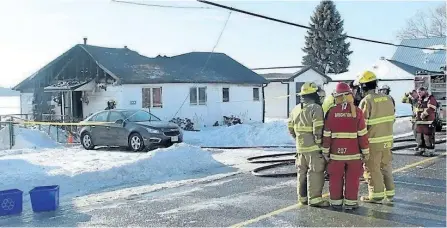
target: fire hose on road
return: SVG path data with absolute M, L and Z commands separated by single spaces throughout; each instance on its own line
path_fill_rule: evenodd
M 268 173 L 262 174 L 258 172 L 275 168 L 292 165 L 295 165 L 295 159 L 283 159 L 261 160 L 257 159 L 270 158 L 274 158 L 284 156 L 293 156 L 297 153 L 294 152 L 289 153 L 281 153 L 265 155 L 252 157 L 248 158 L 249 163 L 275 163 L 257 168 L 252 171 L 253 175 L 260 177 L 292 177 L 297 175 L 297 172 L 275 173 Z M 396 151 L 410 148 L 418 146 L 415 143 L 410 143 L 412 144 L 399 145 L 392 148 L 392 151 Z M 397 139 L 393 142 L 403 142 L 414 141 L 414 139 Z M 437 144 L 446 143 L 446 138 L 442 138 L 444 139 L 439 139 L 434 142 Z

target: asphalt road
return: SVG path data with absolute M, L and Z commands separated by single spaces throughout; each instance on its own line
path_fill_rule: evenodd
M 386 226 L 446 226 L 446 165 L 445 157 L 434 158 L 427 162 L 409 167 L 410 165 L 428 158 L 412 156 L 409 150 L 395 154 L 393 164 L 396 186 L 396 199 L 394 205 L 375 205 L 362 203 L 360 208 L 352 212 L 337 211 L 329 209 L 322 209 L 305 206 L 293 206 L 296 202 L 296 178 L 267 178 L 255 177 L 249 173 L 245 173 L 212 182 L 186 185 L 181 187 L 162 190 L 112 202 L 103 202 L 78 208 L 71 206 L 62 206 L 57 212 L 34 214 L 26 210 L 21 216 L 0 218 L 0 227 L 23 226 L 117 226 L 209 226 L 230 226 L 241 223 L 245 226 Z M 446 144 L 436 146 L 438 153 L 444 153 L 446 149 Z M 366 184 L 361 184 L 361 192 L 366 195 Z M 327 183 L 323 192 L 327 192 Z

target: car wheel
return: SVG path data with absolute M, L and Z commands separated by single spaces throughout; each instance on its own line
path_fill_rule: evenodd
M 87 150 L 91 150 L 94 149 L 95 145 L 93 143 L 92 138 L 90 134 L 91 133 L 83 133 L 81 137 L 81 143 L 83 147 Z
M 132 133 L 129 137 L 129 147 L 132 151 L 137 152 L 141 151 L 145 148 L 143 139 L 139 133 Z

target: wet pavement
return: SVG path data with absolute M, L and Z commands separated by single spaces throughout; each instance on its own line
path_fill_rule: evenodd
M 393 164 L 395 170 L 404 167 L 408 167 L 394 174 L 396 185 L 396 199 L 393 205 L 379 205 L 362 203 L 360 208 L 352 212 L 348 212 L 302 206 L 288 206 L 296 204 L 296 178 L 264 178 L 252 176 L 250 172 L 207 183 L 192 184 L 174 188 L 157 191 L 111 202 L 100 202 L 96 204 L 81 207 L 63 206 L 57 211 L 53 213 L 32 214 L 29 208 L 25 208 L 24 213 L 20 216 L 0 218 L 0 226 L 130 226 L 229 226 L 243 222 L 247 226 L 392 226 L 446 226 L 446 162 L 445 157 L 433 159 L 426 163 L 407 166 L 428 158 L 424 157 L 409 156 L 413 152 L 406 150 L 395 154 Z M 444 153 L 447 147 L 444 144 L 437 146 L 438 153 Z M 366 184 L 361 184 L 361 192 L 366 195 Z M 324 192 L 327 192 L 327 181 Z M 261 220 L 257 217 L 265 215 Z

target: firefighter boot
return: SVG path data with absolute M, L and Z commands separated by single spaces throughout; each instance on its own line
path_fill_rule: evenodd
M 381 204 L 383 200 L 383 198 L 373 198 L 369 196 L 362 196 L 361 199 L 361 201 L 369 203 Z
M 345 204 L 345 210 L 353 210 L 359 207 L 358 203 L 354 203 L 356 204 Z
M 320 201 L 319 203 L 313 204 L 309 204 L 309 206 L 316 207 L 329 207 L 330 205 L 330 203 L 328 201 L 324 200 Z
M 435 156 L 434 149 L 428 149 L 426 155 L 426 156 L 431 157 Z
M 422 156 L 424 154 L 425 150 L 425 148 L 424 148 L 417 147 L 413 149 L 417 152 L 414 153 L 415 156 Z

